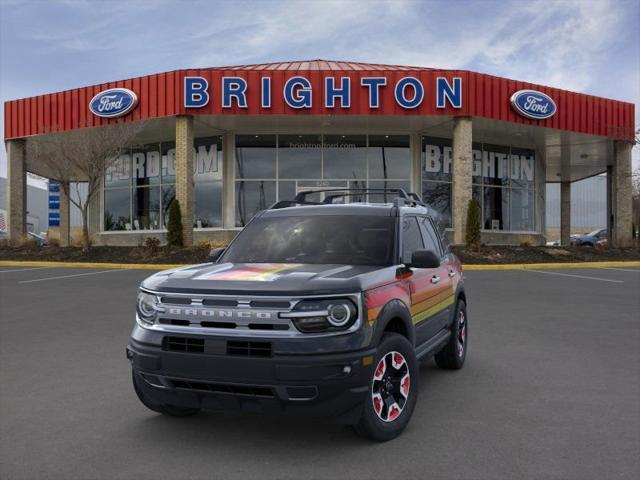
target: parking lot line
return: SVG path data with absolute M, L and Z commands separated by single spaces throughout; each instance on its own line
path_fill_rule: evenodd
M 43 267 L 25 268 L 6 270 L 0 270 L 0 273 L 5 273 L 18 272 L 35 270 L 48 269 L 54 268 L 56 267 L 52 267 L 48 266 L 49 267 Z
M 571 277 L 584 279 L 601 281 L 615 283 L 625 283 L 624 281 L 620 280 L 607 279 L 598 277 L 594 277 L 581 275 L 569 274 L 563 273 L 538 270 L 529 269 L 528 272 L 533 272 L 537 273 L 554 275 Z
M 101 271 L 84 273 L 69 275 L 49 277 L 20 281 L 16 283 L 20 284 L 37 282 L 51 280 L 63 279 L 68 278 L 83 276 L 90 275 L 94 275 L 104 273 L 108 273 L 122 271 L 120 270 L 113 269 L 109 270 L 105 270 Z
M 622 271 L 629 272 L 640 273 L 640 269 L 628 269 L 624 268 L 606 267 L 600 267 L 600 269 L 611 270 Z

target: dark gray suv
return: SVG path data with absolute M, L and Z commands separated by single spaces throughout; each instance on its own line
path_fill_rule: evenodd
M 126 352 L 133 368 L 133 386 L 142 403 L 154 411 L 173 416 L 189 416 L 206 409 L 328 416 L 355 426 L 356 431 L 374 440 L 388 440 L 398 435 L 410 420 L 418 395 L 418 360 L 434 356 L 439 367 L 456 370 L 463 366 L 467 350 L 467 309 L 460 262 L 449 250 L 437 224 L 437 214 L 413 195 L 400 190 L 330 191 L 300 193 L 294 200 L 281 202 L 255 216 L 227 248 L 212 251 L 210 263 L 156 273 L 142 282 L 138 296 L 136 321 Z M 370 200 L 381 194 L 393 198 L 389 203 L 374 203 Z M 333 203 L 348 198 L 370 202 Z

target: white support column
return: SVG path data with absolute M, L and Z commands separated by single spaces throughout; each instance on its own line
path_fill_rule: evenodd
M 632 245 L 632 158 L 631 154 L 632 148 L 632 142 L 618 141 L 615 144 L 615 162 L 612 172 L 613 174 L 611 184 L 612 189 L 613 219 L 611 245 L 618 247 L 627 247 Z
M 563 181 L 560 185 L 560 242 L 562 246 L 570 246 L 571 224 L 571 181 Z
M 27 207 L 25 156 L 25 141 L 21 139 L 16 140 L 10 140 L 6 142 L 7 154 L 7 195 L 6 204 L 9 241 L 13 244 L 21 242 L 24 238 L 27 232 L 26 225 Z
M 470 117 L 454 117 L 452 154 L 453 170 L 452 203 L 453 225 L 454 232 L 453 239 L 453 244 L 460 244 L 464 243 L 467 216 L 468 204 L 472 197 L 472 169 L 473 165 L 472 152 L 472 121 Z
M 231 133 L 226 133 L 223 137 L 223 171 L 222 175 L 223 181 L 223 211 L 222 215 L 223 221 L 223 228 L 228 229 L 236 228 L 235 217 L 236 204 L 235 197 L 235 134 Z
M 194 183 L 193 179 L 194 165 L 194 139 L 193 116 L 182 115 L 176 117 L 176 187 L 176 198 L 180 205 L 182 219 L 183 239 L 183 245 L 188 246 L 193 245 L 194 197 Z

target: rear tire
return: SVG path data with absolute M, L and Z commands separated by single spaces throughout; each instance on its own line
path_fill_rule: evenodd
M 376 352 L 374 368 L 361 418 L 353 428 L 358 434 L 371 440 L 380 441 L 388 441 L 398 436 L 406 427 L 411 417 L 416 404 L 419 389 L 418 385 L 419 375 L 418 365 L 413 346 L 406 338 L 398 334 L 385 334 Z
M 200 410 L 200 408 L 185 408 L 172 405 L 155 403 L 145 395 L 139 384 L 142 380 L 132 370 L 132 378 L 134 389 L 141 403 L 154 412 L 173 417 L 188 417 L 197 414 Z
M 451 329 L 452 334 L 448 342 L 441 351 L 435 355 L 435 361 L 438 366 L 443 369 L 454 370 L 461 369 L 464 364 L 467 352 L 468 336 L 468 321 L 465 302 L 462 299 L 457 302 L 454 320 Z

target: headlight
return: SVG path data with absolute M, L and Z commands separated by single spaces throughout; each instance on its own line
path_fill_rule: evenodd
M 158 300 L 156 296 L 142 291 L 138 293 L 137 302 L 137 310 L 138 316 L 143 323 L 150 325 L 154 322 L 157 310 L 156 307 L 158 303 Z
M 284 318 L 291 318 L 297 329 L 305 333 L 309 333 L 344 330 L 351 326 L 357 318 L 357 307 L 350 299 L 341 299 L 313 300 L 305 300 L 298 303 L 294 308 L 292 312 L 283 313 L 279 315 Z

